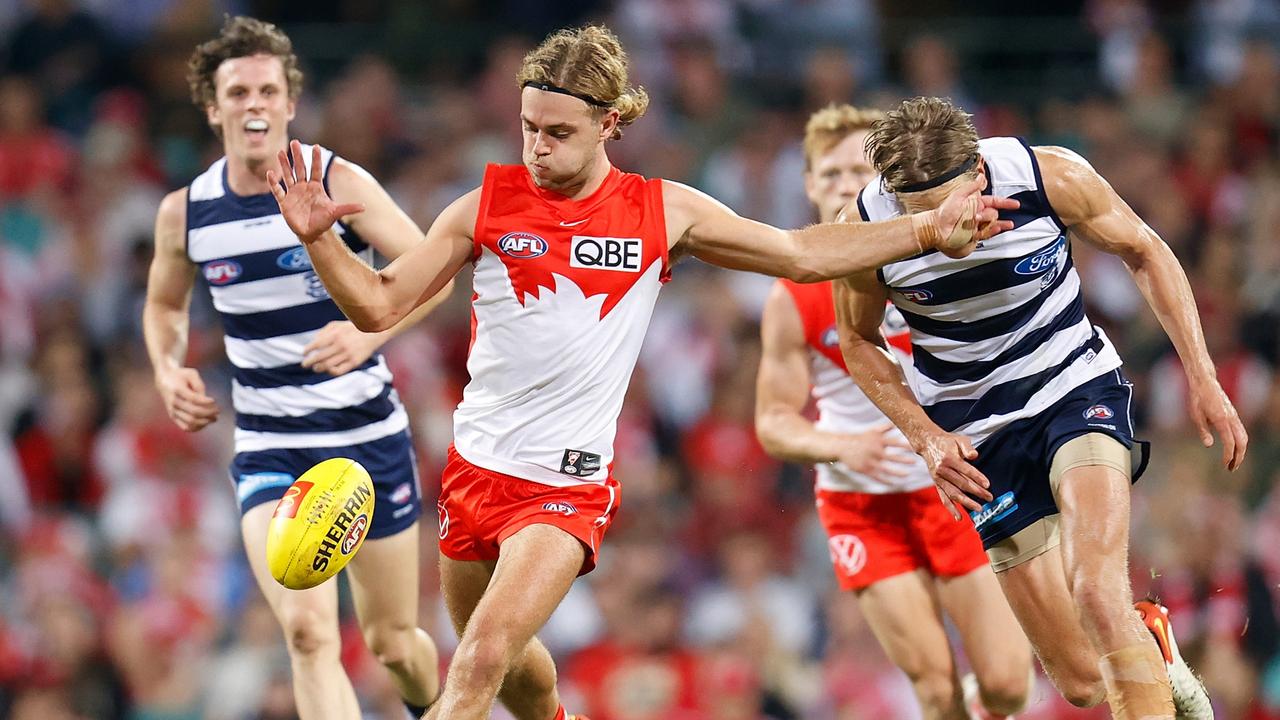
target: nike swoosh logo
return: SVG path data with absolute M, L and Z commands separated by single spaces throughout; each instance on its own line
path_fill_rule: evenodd
M 587 222 L 588 219 L 585 219 L 573 222 L 562 221 L 558 224 L 563 227 L 573 227 L 581 224 Z

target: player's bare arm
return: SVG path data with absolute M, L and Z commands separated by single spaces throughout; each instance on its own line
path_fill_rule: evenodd
M 1191 413 L 1206 447 L 1213 445 L 1213 432 L 1223 439 L 1223 464 L 1232 471 L 1239 466 L 1246 452 L 1248 437 L 1235 409 L 1217 381 L 1215 368 L 1206 347 L 1194 297 L 1185 273 L 1171 249 L 1115 192 L 1087 161 L 1070 150 L 1054 147 L 1038 147 L 1035 153 L 1041 167 L 1047 197 L 1063 223 L 1079 238 L 1123 260 L 1143 295 L 1173 343 L 1187 375 L 1190 393 Z
M 887 423 L 862 433 L 834 433 L 820 430 L 802 414 L 812 379 L 800 315 L 789 293 L 780 285 L 775 285 L 767 299 L 761 323 L 762 355 L 757 375 L 756 432 L 762 445 L 770 455 L 780 459 L 809 464 L 839 461 L 854 471 L 885 481 L 909 475 L 909 459 L 893 453 L 909 450 L 910 446 L 889 433 L 893 425 Z
M 433 223 L 425 238 L 380 271 L 375 270 L 354 255 L 331 229 L 338 219 L 363 212 L 364 204 L 352 202 L 338 204 L 326 192 L 320 179 L 320 148 L 314 145 L 309 174 L 301 157 L 301 144 L 295 140 L 290 146 L 294 161 L 291 167 L 283 150 L 279 155 L 280 170 L 268 171 L 271 189 L 289 226 L 306 246 L 314 267 L 332 298 L 357 328 L 365 332 L 381 332 L 389 329 L 446 286 L 471 256 L 473 228 L 479 205 L 479 189 L 472 191 L 447 207 Z
M 195 265 L 186 257 L 185 246 L 187 189 L 169 193 L 163 200 L 157 214 L 155 230 L 155 252 L 150 266 L 143 320 L 144 339 L 155 374 L 155 381 L 169 416 L 183 430 L 194 432 L 215 421 L 218 416 L 218 406 L 208 394 L 198 371 L 185 365 L 188 342 L 190 298 L 194 284 Z
M 357 165 L 336 157 L 326 175 L 334 202 L 360 204 L 366 209 L 362 212 L 342 219 L 386 258 L 394 260 L 424 239 L 424 235 L 414 222 L 405 214 L 373 176 Z M 334 321 L 321 328 L 314 339 L 304 350 L 303 366 L 336 376 L 358 367 L 386 342 L 426 316 L 449 296 L 453 287 L 451 282 L 390 328 L 381 332 L 367 333 L 360 331 L 350 321 Z
M 851 375 L 866 395 L 905 435 L 913 448 L 925 461 L 944 501 L 958 520 L 955 503 L 975 512 L 982 507 L 974 498 L 991 501 L 987 478 L 968 462 L 978 455 L 967 437 L 945 432 L 928 417 L 909 387 L 901 368 L 885 346 L 879 328 L 883 321 L 887 292 L 872 270 L 849 276 L 834 284 L 836 315 L 842 353 Z
M 824 223 L 797 230 L 784 230 L 740 216 L 714 198 L 687 186 L 667 180 L 663 184 L 663 198 L 669 237 L 674 253 L 687 253 L 712 264 L 732 269 L 752 271 L 804 282 L 838 278 L 933 249 L 946 250 L 963 248 L 976 238 L 983 239 L 1012 227 L 1010 222 L 997 220 L 998 209 L 1016 209 L 1017 200 L 980 195 L 983 178 L 958 187 L 936 210 L 884 222 L 859 225 Z

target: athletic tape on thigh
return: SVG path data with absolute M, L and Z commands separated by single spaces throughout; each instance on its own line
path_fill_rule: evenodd
M 1051 462 L 1050 475 L 1050 485 L 1056 503 L 1058 499 L 1061 479 L 1068 471 L 1084 466 L 1100 466 L 1112 468 L 1131 479 L 1132 467 L 1130 450 L 1112 436 L 1102 433 L 1090 432 L 1071 439 L 1058 448 Z
M 986 551 L 993 572 L 1001 572 L 1026 562 L 1060 545 L 1060 515 L 1054 514 L 1036 520 L 1026 527 L 1009 537 L 999 541 Z

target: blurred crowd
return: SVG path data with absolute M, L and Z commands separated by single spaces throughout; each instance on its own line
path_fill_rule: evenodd
M 1179 361 L 1121 262 L 1077 243 L 1073 249 L 1093 318 L 1117 341 L 1137 390 L 1133 412 L 1155 448 L 1153 465 L 1135 489 L 1132 566 L 1135 594 L 1156 594 L 1172 611 L 1184 655 L 1203 673 L 1222 718 L 1280 718 L 1280 241 L 1280 4 L 1275 0 L 1092 0 L 1060 17 L 1064 36 L 1079 33 L 1086 45 L 1023 59 L 1088 80 L 1068 94 L 1043 83 L 1032 97 L 1008 97 L 970 61 L 1001 36 L 955 38 L 936 15 L 913 22 L 874 0 L 633 0 L 517 3 L 431 2 L 437 16 L 485 16 L 483 42 L 466 64 L 405 68 L 376 53 L 336 57 L 347 20 L 366 28 L 415 4 L 217 0 L 0 0 L 0 715 L 17 719 L 274 720 L 294 717 L 284 643 L 248 572 L 228 473 L 232 415 L 194 436 L 172 426 L 155 392 L 139 329 L 155 212 L 163 193 L 185 184 L 221 152 L 187 94 L 184 61 L 195 43 L 216 31 L 224 12 L 248 12 L 284 22 L 319 16 L 299 48 L 310 78 L 292 131 L 370 169 L 424 229 L 447 203 L 479 183 L 484 163 L 519 161 L 517 68 L 524 53 L 555 23 L 602 19 L 620 33 L 654 105 L 609 152 L 622 169 L 691 183 L 746 215 L 791 228 L 813 220 L 802 190 L 801 130 L 809 112 L 833 101 L 887 107 L 912 94 L 949 96 L 973 113 L 980 132 L 1069 147 L 1086 156 L 1177 253 L 1192 281 L 1218 372 L 1253 438 L 1245 467 L 1229 475 L 1189 422 Z M 757 444 L 752 425 L 758 313 L 771 280 L 685 262 L 663 294 L 620 421 L 617 470 L 625 498 L 596 572 L 577 584 L 543 635 L 561 665 L 566 705 L 600 720 L 764 720 L 916 717 L 910 685 L 885 659 L 848 593 L 835 592 L 824 537 L 813 513 L 810 469 L 774 462 Z M 425 499 L 434 496 L 465 374 L 469 293 L 461 289 L 441 310 L 385 348 L 417 434 Z M 228 411 L 230 377 L 208 293 L 196 289 L 190 358 Z M 394 692 L 350 625 L 343 655 L 370 718 L 402 718 Z M 423 623 L 447 651 L 455 641 L 435 586 L 435 520 L 423 520 Z M 1025 718 L 1106 717 L 1105 710 L 1074 711 L 1041 678 Z

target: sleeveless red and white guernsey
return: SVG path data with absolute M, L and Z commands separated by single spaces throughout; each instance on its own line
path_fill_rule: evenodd
M 617 419 L 660 287 L 669 279 L 668 244 L 662 201 L 662 181 L 612 169 L 599 189 L 579 202 L 537 187 L 523 165 L 490 165 L 486 170 L 474 234 L 475 241 L 471 344 L 467 366 L 471 379 L 454 416 L 454 443 L 462 458 L 479 467 L 541 483 L 558 486 L 605 482 L 612 462 Z
M 812 393 L 820 414 L 815 426 L 820 430 L 838 433 L 858 433 L 887 421 L 886 417 L 862 391 L 848 373 L 840 348 L 831 282 L 801 284 L 786 280 L 778 280 L 791 296 L 800 315 L 809 352 L 813 386 Z M 816 467 L 816 486 L 823 490 L 880 494 L 916 491 L 932 484 L 927 468 L 917 455 L 914 459 L 910 475 L 902 478 L 875 479 L 854 471 L 841 463 L 818 463 Z M 909 386 L 913 383 L 909 330 L 904 320 L 892 304 L 888 304 L 881 330 L 907 376 Z M 890 432 L 901 439 L 902 433 L 894 427 Z

